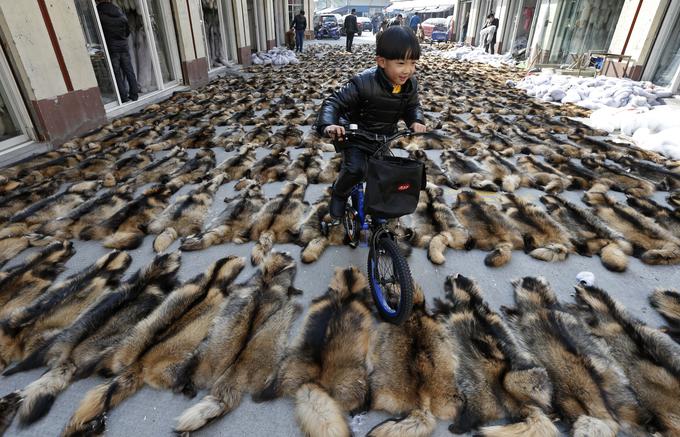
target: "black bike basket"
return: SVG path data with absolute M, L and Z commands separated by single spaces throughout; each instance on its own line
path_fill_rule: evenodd
M 418 205 L 419 193 L 426 185 L 426 175 L 424 165 L 419 161 L 407 158 L 388 156 L 380 157 L 369 157 L 368 161 L 366 185 L 365 208 L 366 213 L 374 217 L 387 218 L 395 218 L 413 213 Z

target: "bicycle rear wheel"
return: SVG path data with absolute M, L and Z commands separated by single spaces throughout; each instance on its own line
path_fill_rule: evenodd
M 413 300 L 413 283 L 409 267 L 398 246 L 392 238 L 386 236 L 377 240 L 369 252 L 367 269 L 369 277 L 369 284 L 375 304 L 382 319 L 393 324 L 401 324 L 410 316 Z

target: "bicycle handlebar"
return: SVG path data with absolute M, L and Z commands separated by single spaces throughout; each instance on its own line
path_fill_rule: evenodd
M 439 139 L 443 138 L 442 135 L 430 131 L 426 132 L 415 132 L 409 129 L 400 130 L 393 134 L 389 135 L 376 133 L 359 129 L 350 129 L 350 126 L 344 126 L 345 130 L 344 140 L 347 141 L 353 138 L 380 145 L 375 151 L 375 153 L 381 150 L 390 143 L 402 137 L 425 136 L 430 136 Z

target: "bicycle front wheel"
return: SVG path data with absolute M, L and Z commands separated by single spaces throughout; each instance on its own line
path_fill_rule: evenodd
M 413 283 L 409 267 L 396 242 L 391 238 L 386 236 L 377 240 L 369 252 L 367 269 L 369 277 L 369 283 L 373 298 L 381 318 L 390 323 L 400 325 L 410 316 L 413 300 Z

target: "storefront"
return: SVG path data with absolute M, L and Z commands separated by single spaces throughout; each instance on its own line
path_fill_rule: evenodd
M 0 47 L 0 162 L 4 160 L 4 155 L 19 147 L 31 141 L 34 134 L 30 118 L 22 99 L 3 50 Z
M 680 3 L 676 2 L 671 2 L 664 19 L 658 34 L 649 59 L 644 70 L 643 79 L 651 81 L 657 85 L 669 87 L 675 92 L 680 92 Z
M 509 8 L 507 12 L 507 24 L 502 30 L 502 36 L 499 40 L 503 42 L 502 52 L 509 52 L 520 58 L 525 57 L 530 35 L 535 23 L 536 11 L 538 0 L 514 0 L 509 3 Z
M 235 38 L 236 32 L 235 27 L 233 3 L 231 0 L 201 0 L 201 7 L 204 37 L 206 44 L 206 52 L 208 53 L 209 67 L 210 71 L 214 71 L 226 66 L 229 62 L 233 63 L 237 62 L 237 46 Z
M 538 6 L 538 11 L 533 10 L 537 16 L 534 22 L 536 27 L 530 31 L 529 43 L 531 50 L 530 56 L 535 57 L 532 63 L 560 65 L 571 61 L 571 55 L 581 54 L 596 50 L 607 51 L 615 31 L 625 0 L 542 0 Z
M 177 86 L 182 78 L 175 30 L 170 0 L 112 0 L 127 16 L 131 34 L 128 39 L 132 64 L 139 88 L 139 100 L 149 98 L 164 90 Z M 114 71 L 103 34 L 101 22 L 97 13 L 95 0 L 74 0 L 85 39 L 87 48 L 105 108 L 107 112 L 115 110 L 125 103 L 121 97 L 121 93 L 116 86 Z

